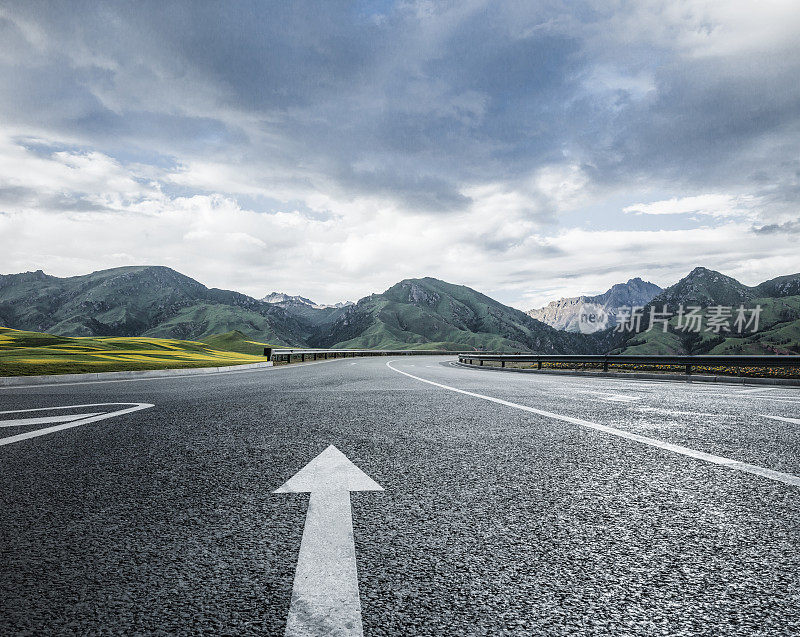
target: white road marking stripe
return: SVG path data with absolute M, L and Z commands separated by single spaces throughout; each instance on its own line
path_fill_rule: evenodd
M 545 411 L 496 398 L 463 390 L 415 376 L 408 373 L 392 367 L 391 363 L 396 361 L 389 361 L 385 364 L 394 371 L 419 381 L 451 391 L 525 411 L 549 418 L 571 423 L 644 444 L 708 462 L 749 473 L 794 486 L 800 486 L 800 477 L 696 450 L 679 445 L 674 444 L 581 419 Z
M 86 417 L 90 417 L 98 415 L 97 413 L 87 413 L 83 414 L 75 414 L 55 416 L 27 418 L 8 420 L 0 420 L 0 427 L 26 426 L 62 422 L 69 422 Z
M 785 417 L 766 415 L 762 414 L 761 416 L 765 418 L 772 419 L 776 420 L 800 425 L 800 419 Z
M 773 396 L 765 396 L 749 395 L 745 397 L 749 400 L 765 400 L 773 402 L 777 402 L 800 403 L 800 397 L 780 397 L 772 395 Z
M 587 393 L 589 393 L 596 396 L 601 399 L 612 402 L 634 402 L 642 399 L 639 397 L 627 396 L 627 395 L 612 393 L 593 391 Z
M 653 413 L 659 413 L 667 415 L 677 415 L 696 416 L 722 418 L 730 418 L 735 416 L 728 414 L 719 414 L 704 412 L 681 411 L 650 407 L 638 407 L 638 411 Z
M 5 414 L 14 413 L 29 413 L 35 411 L 44 411 L 50 409 L 67 409 L 91 407 L 122 405 L 131 405 L 131 407 L 81 419 L 53 426 L 22 433 L 4 438 L 0 438 L 0 446 L 7 445 L 71 428 L 144 409 L 154 407 L 154 405 L 145 403 L 106 403 L 100 404 L 74 405 L 59 407 L 0 412 Z

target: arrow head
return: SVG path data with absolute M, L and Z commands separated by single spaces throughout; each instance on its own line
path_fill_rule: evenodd
M 325 450 L 313 459 L 303 468 L 273 493 L 327 492 L 336 491 L 383 491 L 382 487 L 373 480 L 356 466 L 340 451 L 334 445 L 329 445 Z

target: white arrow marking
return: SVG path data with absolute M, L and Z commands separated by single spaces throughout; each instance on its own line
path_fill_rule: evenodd
M 311 493 L 299 555 L 285 637 L 337 636 L 358 637 L 363 635 L 350 497 L 349 491 L 383 491 L 382 487 L 363 472 L 332 444 L 273 493 Z
M 7 411 L 0 411 L 0 415 L 17 414 L 65 409 L 77 409 L 91 407 L 111 407 L 128 406 L 124 408 L 115 410 L 107 413 L 93 414 L 75 414 L 68 416 L 57 416 L 11 420 L 0 420 L 0 424 L 7 426 L 12 426 L 24 424 L 30 425 L 35 423 L 30 421 L 39 421 L 43 424 L 54 422 L 62 422 L 62 424 L 26 432 L 0 439 L 0 446 L 2 446 L 86 424 L 152 407 L 152 404 L 140 403 L 106 403 L 102 404 L 90 404 Z M 63 421 L 69 418 L 67 422 Z

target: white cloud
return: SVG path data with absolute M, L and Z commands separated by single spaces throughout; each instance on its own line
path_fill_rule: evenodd
M 629 45 L 649 44 L 664 50 L 677 50 L 680 54 L 690 58 L 737 56 L 755 53 L 760 55 L 772 51 L 797 50 L 797 35 L 800 30 L 800 13 L 794 0 L 764 0 L 757 3 L 747 0 L 659 0 L 629 4 L 622 10 L 615 11 L 597 23 L 598 46 L 611 40 Z M 608 3 L 598 3 L 605 10 Z
M 269 215 L 244 208 L 231 194 L 168 196 L 157 183 L 141 184 L 134 170 L 100 153 L 60 152 L 38 155 L 6 139 L 0 142 L 0 166 L 5 170 L 2 185 L 36 193 L 33 199 L 0 205 L 0 250 L 3 271 L 11 272 L 42 268 L 55 275 L 73 275 L 117 265 L 150 263 L 168 265 L 210 286 L 234 289 L 259 297 L 272 289 L 302 294 L 323 303 L 356 298 L 385 289 L 403 278 L 428 275 L 470 286 L 524 310 L 561 296 L 600 292 L 635 275 L 666 285 L 674 282 L 696 264 L 717 268 L 752 283 L 779 273 L 800 270 L 800 257 L 788 236 L 754 234 L 748 221 L 724 219 L 753 202 L 746 197 L 716 194 L 639 204 L 625 208 L 629 213 L 666 214 L 703 211 L 723 219 L 722 225 L 670 231 L 639 231 L 568 229 L 555 230 L 541 219 L 584 204 L 591 196 L 581 169 L 570 165 L 551 166 L 515 184 L 491 183 L 464 190 L 474 203 L 466 211 L 445 215 L 420 214 L 387 200 L 365 197 L 341 199 L 316 191 L 306 203 L 332 214 L 316 218 L 290 208 Z M 98 202 L 98 209 L 62 210 L 44 195 L 53 194 Z
M 694 214 L 707 215 L 715 217 L 747 217 L 752 216 L 754 209 L 759 202 L 756 197 L 745 195 L 737 196 L 725 194 L 704 194 L 690 197 L 675 198 L 647 203 L 638 203 L 623 208 L 623 212 L 644 215 L 661 215 Z
M 0 188 L 13 192 L 27 191 L 26 195 L 40 201 L 49 196 L 60 195 L 78 195 L 92 203 L 116 208 L 126 201 L 138 200 L 144 197 L 159 198 L 159 189 L 151 183 L 140 181 L 137 175 L 125 168 L 112 158 L 96 151 L 84 152 L 56 151 L 44 156 L 33 153 L 20 142 L 7 135 L 0 137 Z M 42 141 L 28 139 L 27 143 Z M 7 201 L 4 208 L 9 209 Z
M 729 223 L 722 226 L 666 231 L 589 231 L 581 229 L 571 229 L 551 239 L 552 244 L 561 248 L 562 253 L 536 262 L 535 268 L 542 285 L 539 290 L 522 294 L 522 300 L 515 305 L 529 308 L 540 307 L 560 297 L 604 292 L 614 284 L 638 276 L 665 287 L 676 282 L 697 265 L 718 270 L 749 285 L 753 285 L 778 275 L 800 271 L 800 257 L 796 250 L 796 239 L 782 235 L 754 235 L 750 223 Z

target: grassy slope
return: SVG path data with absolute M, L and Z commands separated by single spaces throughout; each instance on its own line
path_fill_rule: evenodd
M 199 303 L 177 312 L 175 316 L 146 331 L 143 335 L 148 337 L 163 338 L 177 337 L 203 341 L 207 338 L 233 331 L 245 331 L 273 340 L 279 340 L 286 344 L 285 340 L 280 339 L 272 328 L 268 319 L 257 313 L 244 308 L 238 308 L 219 304 Z
M 236 365 L 263 361 L 263 348 L 258 350 L 258 355 L 216 349 L 208 344 L 191 341 L 137 337 L 66 337 L 34 332 L 14 330 L 0 327 L 0 376 L 100 372 Z
M 432 312 L 422 308 L 394 302 L 384 299 L 378 299 L 369 310 L 368 327 L 356 337 L 335 343 L 332 347 L 339 348 L 412 349 L 440 349 L 463 350 L 478 349 L 496 351 L 517 349 L 524 350 L 525 346 L 520 343 L 495 334 L 479 333 L 457 328 Z
M 227 352 L 234 352 L 263 357 L 263 352 L 265 347 L 275 347 L 275 345 L 250 339 L 247 335 L 237 330 L 233 330 L 222 334 L 216 334 L 202 339 L 203 343 L 216 350 L 221 350 Z

